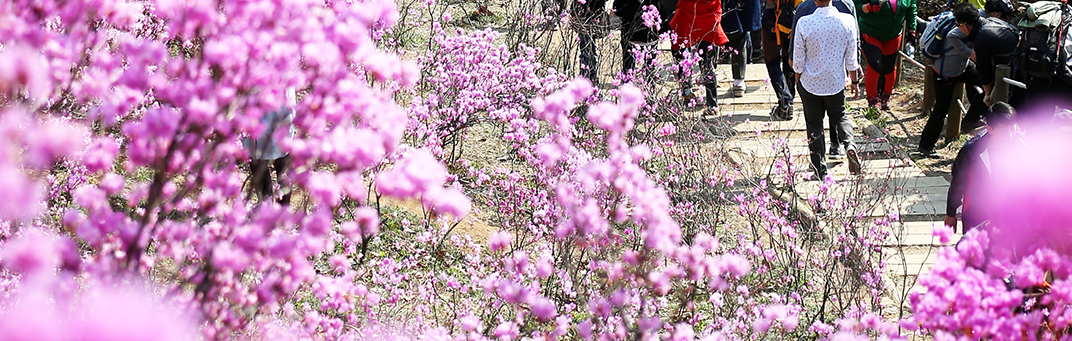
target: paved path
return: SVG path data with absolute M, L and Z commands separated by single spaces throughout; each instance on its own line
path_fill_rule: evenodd
M 863 135 L 860 126 L 861 120 L 853 120 L 856 134 L 855 139 L 864 167 L 862 176 L 852 176 L 848 174 L 846 162 L 830 160 L 831 174 L 837 183 L 827 191 L 831 196 L 860 203 L 853 213 L 864 219 L 881 219 L 896 214 L 900 220 L 889 228 L 890 235 L 881 243 L 887 257 L 887 272 L 885 278 L 888 291 L 883 301 L 888 313 L 895 313 L 899 307 L 908 308 L 908 293 L 916 289 L 915 282 L 919 275 L 929 271 L 937 257 L 936 251 L 941 245 L 932 235 L 934 224 L 941 224 L 944 213 L 949 182 L 942 177 L 928 176 L 907 157 L 900 153 L 883 138 Z M 741 170 L 748 175 L 759 175 L 768 170 L 775 157 L 784 158 L 787 153 L 801 169 L 809 164 L 804 120 L 798 99 L 796 112 L 792 121 L 771 121 L 768 110 L 778 102 L 767 80 L 766 68 L 754 64 L 748 66 L 746 82 L 749 86 L 744 97 L 734 98 L 728 94 L 730 80 L 722 79 L 720 86 L 720 107 L 725 119 L 737 134 L 729 143 L 729 147 L 751 163 Z M 794 188 L 801 198 L 819 195 L 819 183 L 800 181 Z M 953 242 L 959 241 L 960 235 L 955 235 Z
M 854 120 L 856 134 L 855 139 L 864 167 L 862 176 L 849 176 L 844 160 L 830 162 L 830 173 L 837 182 L 829 190 L 829 195 L 843 199 L 853 195 L 853 202 L 863 203 L 853 213 L 861 219 L 884 219 L 896 214 L 900 219 L 889 228 L 889 236 L 881 242 L 887 262 L 886 284 L 887 290 L 883 302 L 887 316 L 896 316 L 899 307 L 908 315 L 908 294 L 914 289 L 919 274 L 929 271 L 937 257 L 936 250 L 941 246 L 932 234 L 934 224 L 940 224 L 944 215 L 948 182 L 942 177 L 928 176 L 908 158 L 883 138 L 864 136 L 859 123 L 867 123 L 862 120 Z M 747 89 L 743 97 L 735 98 L 729 94 L 731 82 L 728 65 L 720 65 L 718 72 L 720 109 L 722 118 L 735 132 L 734 137 L 726 141 L 728 147 L 743 159 L 742 174 L 753 177 L 768 173 L 776 157 L 791 156 L 798 168 L 806 168 L 809 162 L 803 113 L 798 98 L 793 121 L 772 121 L 769 115 L 770 109 L 778 103 L 763 64 L 749 64 L 745 79 Z M 800 197 L 807 198 L 819 193 L 819 183 L 800 181 L 793 187 Z M 667 81 L 660 91 L 662 96 L 680 96 L 671 74 L 662 73 L 657 76 Z M 621 65 L 614 62 L 602 64 L 603 75 L 615 73 Z M 617 58 L 617 44 L 608 44 L 600 55 Z M 661 62 L 671 63 L 667 53 L 660 53 Z M 702 95 L 702 87 L 695 86 L 696 95 Z M 660 49 L 669 50 L 669 45 L 665 44 Z M 955 235 L 953 242 L 959 241 L 960 235 Z

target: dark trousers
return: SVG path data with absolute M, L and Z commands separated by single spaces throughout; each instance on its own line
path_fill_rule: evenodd
M 747 64 L 751 59 L 751 40 L 749 32 L 744 31 L 728 34 L 729 41 L 725 46 L 732 49 L 730 61 L 733 79 L 742 81 L 745 77 Z
M 620 41 L 622 52 L 622 73 L 626 75 L 630 73 L 635 67 L 635 50 L 637 46 L 629 41 L 629 39 L 623 35 Z
M 715 71 L 715 67 L 717 66 L 718 46 L 706 41 L 701 41 L 700 43 L 690 48 L 683 50 L 693 53 L 699 53 L 701 70 L 700 72 L 701 82 L 704 86 L 706 91 L 705 99 L 705 103 L 708 107 L 717 106 L 717 81 Z M 678 72 L 678 77 L 682 82 L 681 87 L 691 89 L 693 75 L 689 75 L 682 69 Z M 686 58 L 682 50 L 673 50 L 672 54 L 676 61 L 679 65 Z
M 853 138 L 854 134 L 852 126 L 845 114 L 845 95 L 843 91 L 827 96 L 820 96 L 812 94 L 801 85 L 799 91 L 804 112 L 810 155 L 811 167 L 821 177 L 827 175 L 827 166 L 825 160 L 825 152 L 826 148 L 824 135 L 824 118 L 828 116 L 831 122 L 837 122 L 837 126 L 832 130 L 837 132 L 840 144 L 844 145 L 848 149 L 855 149 L 855 144 Z
M 795 95 L 795 75 L 789 64 L 789 53 L 791 46 L 789 46 L 789 34 L 779 31 L 776 36 L 775 29 L 764 27 L 762 37 L 763 52 L 770 82 L 778 99 L 780 107 L 785 108 L 792 106 Z M 764 12 L 764 16 L 774 16 L 774 9 L 769 9 Z M 782 44 L 779 44 L 778 38 Z
M 581 75 L 589 80 L 594 84 L 598 84 L 598 73 L 599 67 L 597 46 L 596 45 L 596 41 L 590 32 L 582 29 L 578 32 L 579 37 L 580 51 L 579 55 L 580 73 Z
M 749 32 L 750 37 L 749 37 L 751 45 L 751 54 L 750 56 L 754 58 L 758 56 L 763 56 L 762 43 L 762 29 L 758 30 Z
M 1027 90 L 1023 91 L 1023 103 L 1022 107 L 1017 107 L 1021 113 L 1028 113 L 1024 116 L 1046 116 L 1037 118 L 1046 123 L 1054 113 L 1053 109 L 1055 105 L 1064 108 L 1072 108 L 1072 99 L 1069 98 L 1072 93 L 1072 85 L 1056 77 L 1047 79 L 1031 77 L 1026 77 Z
M 637 18 L 622 18 L 622 22 L 620 44 L 622 51 L 622 73 L 627 75 L 636 68 L 637 64 L 636 54 L 641 48 L 640 44 L 652 41 L 656 38 L 644 24 L 638 14 Z
M 274 193 L 271 169 L 274 168 L 277 181 L 282 181 L 290 160 L 289 155 L 273 160 L 261 160 L 255 159 L 250 161 L 251 183 L 251 187 L 257 194 L 261 203 L 274 197 Z M 290 194 L 288 191 L 278 202 L 283 205 L 288 205 L 290 201 Z
M 956 83 L 964 83 L 969 94 L 969 99 L 973 102 L 977 101 L 976 97 L 982 97 L 975 88 L 979 85 L 978 74 L 973 62 L 969 64 L 965 71 L 960 75 L 954 77 L 944 78 L 934 72 L 934 95 L 935 101 L 926 124 L 921 134 L 919 149 L 928 151 L 934 148 L 941 134 L 947 114 L 953 101 L 954 88 Z M 957 137 L 947 137 L 947 139 L 952 139 Z M 984 104 L 978 107 L 983 108 Z

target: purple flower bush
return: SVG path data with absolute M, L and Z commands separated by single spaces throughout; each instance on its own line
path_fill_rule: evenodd
M 1063 171 L 1072 161 L 1072 154 L 1064 147 L 1072 138 L 1067 128 L 1054 124 L 1038 125 L 1029 123 L 1023 126 L 1028 132 L 1005 139 L 998 135 L 988 148 L 992 160 L 1002 160 L 991 165 L 979 165 L 978 172 L 989 171 L 997 181 L 983 183 L 986 195 L 975 204 L 993 208 L 987 224 L 970 229 L 955 247 L 941 250 L 933 270 L 919 280 L 925 291 L 912 294 L 911 303 L 915 315 L 901 323 L 908 328 L 932 333 L 936 340 L 979 339 L 1061 340 L 1069 338 L 1072 297 L 1070 271 L 1072 245 L 1068 236 L 1070 218 L 1066 206 L 1072 195 L 1072 184 Z
M 865 221 L 877 203 L 841 201 L 831 194 L 847 185 L 829 181 L 803 204 L 833 212 L 811 220 L 782 195 L 796 183 L 793 157 L 780 154 L 766 172 L 747 171 L 722 157 L 730 147 L 718 132 L 726 123 L 701 124 L 651 76 L 693 66 L 694 56 L 664 71 L 654 48 L 638 48 L 640 67 L 603 90 L 580 78 L 571 80 L 550 65 L 568 64 L 520 36 L 501 37 L 495 31 L 451 32 L 449 16 L 432 11 L 427 50 L 403 60 L 407 45 L 398 38 L 414 32 L 392 1 L 122 1 L 15 1 L 0 6 L 0 158 L 0 340 L 286 339 L 411 339 L 415 340 L 622 339 L 716 340 L 897 338 L 897 326 L 881 319 L 883 255 L 879 245 L 898 216 Z M 1068 326 L 1062 308 L 1068 271 L 1062 248 L 1037 248 L 1016 267 L 1016 284 L 1047 282 L 1048 296 L 1008 291 L 996 271 L 981 266 L 988 234 L 972 232 L 958 251 L 943 251 L 944 264 L 925 285 L 958 284 L 964 297 L 991 297 L 963 303 L 966 314 L 937 288 L 912 298 L 917 315 L 901 325 L 945 336 L 979 335 L 1006 336 L 1028 329 L 1057 331 Z M 254 192 L 244 139 L 270 135 L 290 158 L 288 169 L 273 186 L 295 198 L 286 206 Z M 264 123 L 263 118 L 288 105 L 286 89 L 295 89 L 293 128 Z M 464 232 L 477 218 L 496 227 L 487 237 Z M 501 148 L 473 156 L 475 137 Z M 980 318 L 985 314 L 1011 317 L 998 323 Z

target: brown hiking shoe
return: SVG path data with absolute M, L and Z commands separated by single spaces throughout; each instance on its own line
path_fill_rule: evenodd
M 847 152 L 848 164 L 849 172 L 854 175 L 860 175 L 862 168 L 862 166 L 856 151 L 855 148 L 850 148 Z

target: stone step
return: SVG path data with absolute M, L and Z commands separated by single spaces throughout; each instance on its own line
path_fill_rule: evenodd
M 932 269 L 934 264 L 938 260 L 937 248 L 928 248 L 927 251 L 923 251 L 910 253 L 907 252 L 903 255 L 896 253 L 886 258 L 888 272 L 895 281 L 900 276 L 917 276 L 928 273 Z
M 945 224 L 943 221 L 922 221 L 918 222 L 911 222 L 895 223 L 885 229 L 890 233 L 880 246 L 887 247 L 910 246 L 936 246 L 953 245 L 957 243 L 963 235 L 958 233 L 952 235 L 948 244 L 941 243 L 938 238 L 933 236 L 933 230 L 936 226 Z
M 806 155 L 810 155 L 810 150 L 805 141 L 797 139 L 786 141 L 786 145 L 778 146 L 776 141 L 750 140 L 746 140 L 739 143 L 727 144 L 730 147 L 739 148 L 743 154 L 761 158 L 765 158 L 779 156 L 783 156 L 787 147 L 791 156 Z M 887 153 L 891 151 L 891 145 L 887 142 L 874 142 L 874 140 L 864 137 L 857 136 L 855 140 L 857 151 L 859 156 L 864 157 L 868 154 Z M 825 148 L 824 152 L 827 152 L 829 148 Z
M 831 173 L 835 180 L 835 184 L 829 187 L 824 198 L 835 197 L 842 201 L 847 197 L 851 197 L 858 204 L 848 209 L 854 210 L 850 214 L 866 217 L 885 217 L 892 213 L 896 213 L 904 218 L 916 217 L 933 218 L 944 216 L 946 199 L 945 188 L 937 189 L 928 189 L 921 191 L 896 187 L 896 183 L 928 181 L 931 180 L 909 180 L 898 178 L 898 174 L 889 174 L 884 176 L 877 174 L 865 174 L 861 177 L 848 177 L 841 168 L 847 167 L 843 163 L 831 168 Z M 803 181 L 794 185 L 800 197 L 809 198 L 819 194 L 819 188 L 821 184 L 817 181 Z M 917 171 L 910 168 L 904 168 L 909 172 Z M 913 177 L 921 175 L 917 173 Z

